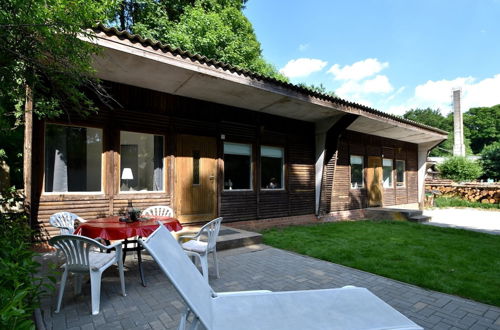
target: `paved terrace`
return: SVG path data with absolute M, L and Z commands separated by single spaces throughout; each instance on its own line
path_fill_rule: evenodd
M 216 291 L 229 291 L 266 289 L 275 291 L 321 289 L 351 285 L 366 287 L 402 313 L 426 329 L 500 329 L 500 308 L 424 289 L 354 269 L 262 245 L 224 251 L 220 253 L 220 279 L 211 278 L 210 283 Z M 42 307 L 43 318 L 47 329 L 175 329 L 184 307 L 183 302 L 166 277 L 148 255 L 144 263 L 148 287 L 142 287 L 139 281 L 136 258 L 129 255 L 126 262 L 126 279 L 127 297 L 121 297 L 116 268 L 112 267 L 104 273 L 101 297 L 101 313 L 96 316 L 90 315 L 90 284 L 84 284 L 82 296 L 74 296 L 71 280 L 67 286 L 61 312 L 54 314 L 55 297 L 46 298 Z M 44 258 L 54 258 L 52 253 Z

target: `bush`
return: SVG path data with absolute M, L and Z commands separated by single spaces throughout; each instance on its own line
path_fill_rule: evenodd
M 481 151 L 482 165 L 484 170 L 484 174 L 485 178 L 491 178 L 496 180 L 494 181 L 500 181 L 500 142 L 497 141 L 483 148 L 482 153 Z
M 35 253 L 31 249 L 31 238 L 32 232 L 28 225 L 28 217 L 24 214 L 0 213 L 0 240 L 2 244 L 0 252 L 0 329 L 34 329 L 33 314 L 36 307 L 38 307 L 43 285 L 40 278 L 35 277 L 39 264 L 33 260 Z
M 476 179 L 482 175 L 482 169 L 481 165 L 477 162 L 470 160 L 465 157 L 456 156 L 448 158 L 441 164 L 438 167 L 442 177 L 448 179 L 458 182 L 465 181 L 471 181 Z

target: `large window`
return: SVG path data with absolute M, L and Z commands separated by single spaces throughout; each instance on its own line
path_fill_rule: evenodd
M 363 186 L 364 177 L 363 170 L 363 157 L 361 156 L 356 156 L 352 155 L 354 156 L 350 156 L 350 163 L 351 171 L 350 169 L 351 179 L 351 188 L 357 189 L 358 188 L 362 188 Z
M 247 190 L 252 189 L 251 160 L 252 149 L 251 145 L 225 142 L 224 145 L 224 190 Z
M 101 185 L 102 141 L 102 130 L 95 128 L 78 127 L 47 124 L 45 134 L 45 192 L 101 192 Z
M 393 160 L 391 159 L 383 159 L 383 187 L 386 188 L 392 188 L 393 186 L 393 178 L 392 174 L 393 166 Z
M 405 185 L 405 161 L 403 160 L 396 160 L 396 179 L 397 177 L 396 183 L 397 187 L 404 187 Z
M 284 189 L 284 170 L 283 172 L 284 164 L 284 152 L 283 148 L 265 146 L 261 146 L 261 189 Z
M 122 131 L 120 134 L 120 189 L 122 192 L 127 191 L 162 191 L 164 179 L 163 161 L 164 155 L 164 141 L 163 136 L 142 133 L 138 133 Z

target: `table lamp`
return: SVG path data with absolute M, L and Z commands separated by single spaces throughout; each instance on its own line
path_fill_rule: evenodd
M 130 190 L 129 184 L 129 180 L 133 180 L 133 174 L 131 168 L 124 168 L 122 172 L 121 179 L 126 181 L 127 189 L 128 190 Z

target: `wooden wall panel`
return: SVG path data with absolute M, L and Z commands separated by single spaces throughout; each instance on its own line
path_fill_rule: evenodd
M 224 222 L 247 220 L 252 220 L 257 219 L 257 196 L 256 192 L 223 192 L 221 195 L 221 209 L 219 213 L 224 219 Z
M 367 207 L 366 193 L 366 189 L 350 189 L 350 178 L 349 155 L 360 155 L 364 156 L 364 163 L 366 168 L 368 156 L 376 156 L 394 159 L 394 168 L 396 159 L 405 160 L 406 168 L 406 186 L 398 188 L 388 188 L 384 189 L 383 202 L 385 206 L 401 204 L 414 203 L 418 201 L 417 190 L 417 145 L 400 141 L 348 131 L 342 135 L 336 163 L 334 167 L 334 173 L 331 203 L 331 211 L 337 211 L 362 208 Z M 396 174 L 394 169 L 394 183 L 396 179 Z

